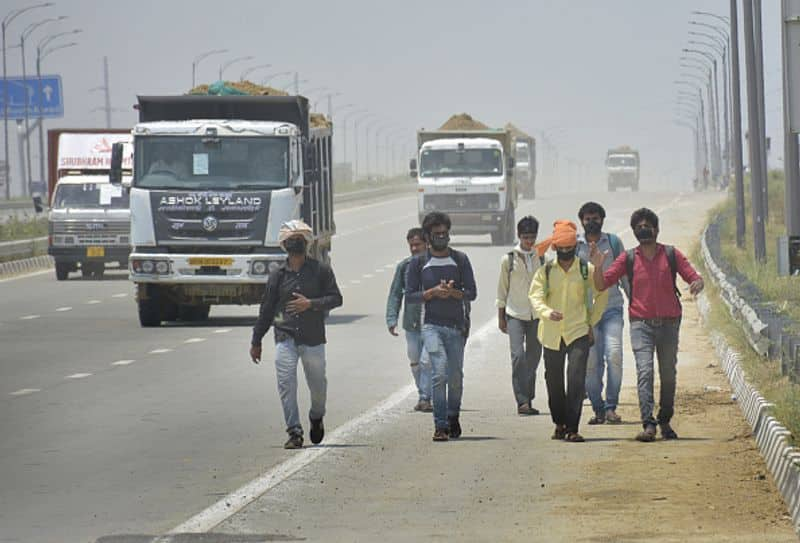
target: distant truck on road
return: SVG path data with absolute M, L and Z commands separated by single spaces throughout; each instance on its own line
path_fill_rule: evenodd
M 613 149 L 607 150 L 606 165 L 608 177 L 607 182 L 608 191 L 613 192 L 621 187 L 625 187 L 629 188 L 633 191 L 639 191 L 640 165 L 639 152 L 627 146 L 623 146 Z
M 57 280 L 66 280 L 70 272 L 81 270 L 83 277 L 102 278 L 106 263 L 118 263 L 121 269 L 127 269 L 129 251 L 130 217 L 127 193 L 109 183 L 112 145 L 128 143 L 131 137 L 129 130 L 55 129 L 48 131 L 49 162 L 48 167 L 48 190 L 51 199 L 48 225 L 49 235 L 48 252 L 54 259 Z M 129 144 L 122 165 L 124 177 L 130 178 L 131 154 Z
M 513 154 L 515 161 L 514 171 L 517 184 L 523 198 L 528 199 L 535 199 L 536 193 L 536 143 L 535 138 L 527 134 L 509 122 L 505 128 L 511 132 L 514 141 Z
M 515 237 L 515 209 L 517 205 L 517 185 L 514 177 L 513 138 L 507 129 L 490 129 L 466 115 L 452 117 L 440 130 L 419 130 L 417 134 L 418 156 L 410 162 L 411 176 L 418 180 L 418 214 L 421 221 L 428 212 L 435 211 L 445 212 L 451 217 L 453 234 L 490 234 L 494 245 L 512 244 Z M 459 124 L 452 122 L 459 117 L 469 122 Z M 468 128 L 450 128 L 454 125 Z

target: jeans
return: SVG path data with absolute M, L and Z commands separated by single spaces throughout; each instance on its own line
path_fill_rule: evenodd
M 679 339 L 680 319 L 675 320 L 651 321 L 631 321 L 631 341 L 636 361 L 639 404 L 642 423 L 644 427 L 658 423 L 669 423 L 674 413 L 674 400 L 676 388 L 677 358 Z M 660 389 L 659 412 L 656 420 L 653 416 L 654 406 L 654 353 L 658 358 Z
M 310 389 L 311 405 L 309 415 L 310 419 L 321 419 L 325 414 L 325 409 L 327 389 L 327 381 L 325 371 L 325 344 L 314 346 L 296 345 L 294 339 L 290 338 L 281 342 L 276 345 L 276 369 L 278 389 L 282 405 L 288 434 L 303 434 L 302 426 L 300 422 L 297 398 L 297 369 L 298 359 L 301 359 L 307 383 Z
M 586 366 L 589 350 L 589 340 L 588 335 L 575 340 L 568 347 L 562 339 L 561 347 L 558 351 L 544 348 L 545 377 L 548 393 L 548 402 L 554 424 L 566 426 L 567 431 L 577 433 L 578 429 L 585 392 Z M 564 375 L 565 359 L 568 359 L 567 370 L 567 381 L 565 390 Z
M 433 415 L 436 429 L 449 429 L 448 417 L 458 417 L 460 412 L 463 382 L 463 366 L 465 339 L 461 330 L 448 327 L 429 324 L 425 324 L 422 329 L 423 343 L 431 362 L 432 382 Z
M 624 324 L 622 307 L 614 307 L 606 310 L 601 319 L 594 328 L 594 336 L 595 342 L 590 350 L 587 365 L 586 390 L 594 411 L 599 416 L 605 416 L 606 410 L 616 410 L 618 403 L 623 374 L 623 361 L 622 336 Z M 607 371 L 606 395 L 605 402 L 603 398 L 603 377 Z
M 430 401 L 431 397 L 431 366 L 429 357 L 424 349 L 421 331 L 405 331 L 405 335 L 407 344 L 407 354 L 410 364 L 413 377 L 418 390 L 418 396 L 420 401 Z
M 535 396 L 536 373 L 542 353 L 542 346 L 537 337 L 539 320 L 522 320 L 507 316 L 507 329 L 510 345 L 512 368 L 512 386 L 515 398 L 518 406 L 532 402 Z

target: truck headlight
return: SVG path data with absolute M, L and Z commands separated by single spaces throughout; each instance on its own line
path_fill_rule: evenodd
M 266 275 L 268 267 L 267 261 L 259 260 L 252 263 L 251 269 L 252 275 Z
M 153 261 L 149 260 L 145 260 L 141 262 L 141 268 L 142 272 L 150 274 L 154 271 L 155 267 L 155 265 Z
M 161 274 L 167 274 L 169 271 L 169 266 L 168 262 L 164 261 L 160 261 L 156 262 L 155 267 L 156 273 Z
M 280 262 L 276 261 L 272 261 L 268 263 L 268 267 L 269 273 L 272 273 L 276 271 L 280 266 Z

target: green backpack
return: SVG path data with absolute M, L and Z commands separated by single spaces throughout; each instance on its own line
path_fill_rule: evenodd
M 587 321 L 590 317 L 593 305 L 593 300 L 592 289 L 589 278 L 588 264 L 586 260 L 579 258 L 580 271 L 584 284 L 585 298 L 585 302 L 587 313 Z M 552 260 L 545 263 L 545 299 L 549 294 L 549 283 L 550 273 L 554 263 Z

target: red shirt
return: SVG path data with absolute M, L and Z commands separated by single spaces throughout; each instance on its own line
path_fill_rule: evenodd
M 657 244 L 657 249 L 654 259 L 648 260 L 641 252 L 640 246 L 635 249 L 632 292 L 632 299 L 629 304 L 629 317 L 643 319 L 672 318 L 681 317 L 682 309 L 678 298 L 674 291 L 669 263 L 663 244 Z M 603 275 L 606 289 L 617 283 L 622 277 L 627 275 L 627 268 L 626 264 L 627 254 L 623 251 Z M 688 284 L 702 278 L 681 252 L 675 249 L 677 272 Z

